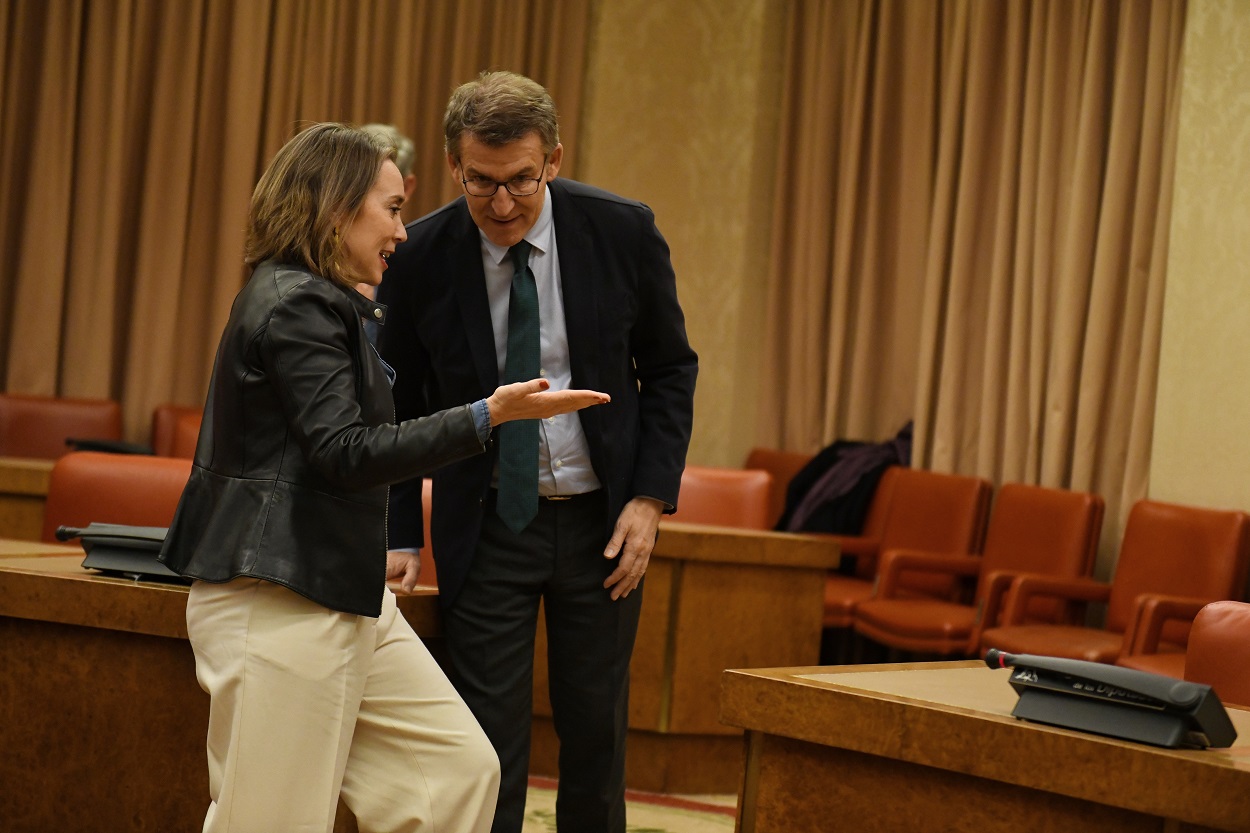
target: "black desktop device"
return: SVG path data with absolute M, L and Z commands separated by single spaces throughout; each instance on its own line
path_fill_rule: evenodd
M 1225 709 L 1210 686 L 1128 668 L 1089 661 L 1024 654 L 1014 655 L 991 648 L 984 657 L 990 668 L 1012 668 L 1010 683 L 1020 696 L 1012 715 L 1021 719 L 1170 748 L 1229 747 L 1238 737 Z
M 146 580 L 190 584 L 189 580 L 172 571 L 157 559 L 167 532 L 167 528 L 92 523 L 83 528 L 61 526 L 56 529 L 56 538 L 64 542 L 79 537 L 86 554 L 82 566 L 87 569 L 94 569 L 108 575 L 136 580 Z

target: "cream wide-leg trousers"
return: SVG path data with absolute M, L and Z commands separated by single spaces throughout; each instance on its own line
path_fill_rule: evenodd
M 208 743 L 210 805 L 203 830 L 212 833 L 330 833 L 340 795 L 367 833 L 488 831 L 491 825 L 499 781 L 499 764 L 492 746 L 433 658 L 396 608 L 394 595 L 387 589 L 378 619 L 331 611 L 276 583 L 243 577 L 224 584 L 193 583 L 187 609 L 188 631 L 196 659 L 197 679 L 211 697 Z

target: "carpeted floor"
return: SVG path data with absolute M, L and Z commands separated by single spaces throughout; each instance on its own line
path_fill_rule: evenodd
M 736 810 L 736 796 L 672 796 L 632 791 L 627 791 L 627 832 L 632 833 L 723 833 L 734 830 Z M 556 830 L 555 819 L 555 780 L 531 776 L 523 833 L 552 833 Z

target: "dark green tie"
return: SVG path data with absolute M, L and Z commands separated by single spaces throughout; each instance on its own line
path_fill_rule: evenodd
M 499 426 L 499 469 L 497 513 L 507 526 L 516 533 L 521 531 L 536 517 L 538 502 L 538 420 L 531 419 L 508 422 Z M 531 244 L 523 240 L 508 250 L 515 266 L 511 284 L 508 320 L 508 338 L 503 383 L 510 383 L 538 378 L 540 368 L 539 311 L 535 278 L 528 265 Z

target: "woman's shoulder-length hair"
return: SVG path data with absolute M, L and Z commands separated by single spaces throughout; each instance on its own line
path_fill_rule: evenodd
M 316 123 L 302 130 L 278 151 L 256 185 L 252 196 L 245 246 L 245 262 L 252 266 L 269 259 L 300 265 L 339 284 L 351 286 L 360 280 L 350 272 L 340 233 L 352 224 L 384 161 L 395 158 L 396 149 L 375 136 L 347 125 L 335 123 Z

